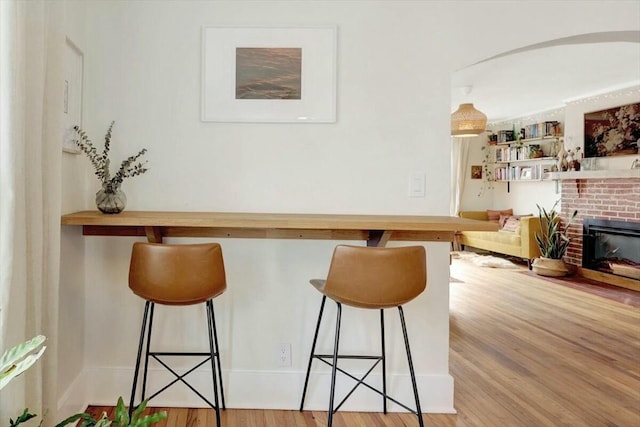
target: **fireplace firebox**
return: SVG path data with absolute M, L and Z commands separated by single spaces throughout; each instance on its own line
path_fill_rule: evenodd
M 586 218 L 583 221 L 583 249 L 582 266 L 589 269 L 596 270 L 629 278 L 640 280 L 640 223 Z

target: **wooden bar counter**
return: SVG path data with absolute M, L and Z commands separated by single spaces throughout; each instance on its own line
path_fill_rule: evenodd
M 272 408 L 292 410 L 297 408 L 306 370 L 306 353 L 310 347 L 310 327 L 314 324 L 319 302 L 318 293 L 306 284 L 309 277 L 319 277 L 326 272 L 333 242 L 353 241 L 355 245 L 384 246 L 390 241 L 443 242 L 429 251 L 429 297 L 419 298 L 412 307 L 415 339 L 412 350 L 419 357 L 414 360 L 420 395 L 433 397 L 424 401 L 423 411 L 453 412 L 453 380 L 448 371 L 448 293 L 449 281 L 448 244 L 459 230 L 496 231 L 498 224 L 447 216 L 372 215 L 131 211 L 110 215 L 94 211 L 83 211 L 63 215 L 61 220 L 66 236 L 70 230 L 75 243 L 81 227 L 83 236 L 132 236 L 158 243 L 176 238 L 212 238 L 225 240 L 225 268 L 233 284 L 223 296 L 218 311 L 222 334 L 223 374 L 228 392 L 227 408 Z M 87 280 L 83 270 L 76 272 L 78 284 L 85 279 L 83 296 L 90 306 L 90 320 L 86 334 L 96 338 L 85 350 L 95 367 L 86 381 L 107 386 L 99 391 L 102 395 L 115 396 L 130 387 L 129 375 L 114 375 L 133 361 L 121 343 L 135 344 L 138 338 L 131 327 L 142 315 L 142 307 L 126 286 L 130 247 L 126 241 L 100 242 L 90 238 L 86 248 L 87 271 L 91 271 L 91 280 Z M 180 310 L 167 322 L 157 344 L 173 349 L 177 338 L 188 348 L 197 348 L 201 343 L 197 337 L 206 336 L 206 327 L 192 322 L 194 314 Z M 364 322 L 357 328 L 344 331 L 344 341 L 370 343 L 369 337 L 379 335 L 378 325 Z M 396 388 L 410 390 L 404 359 L 395 361 L 391 358 L 386 370 Z M 155 404 L 161 406 L 195 407 L 200 403 L 193 396 L 167 390 L 168 394 Z M 284 370 L 275 360 L 276 343 L 289 343 L 295 356 Z M 379 398 L 363 392 L 356 402 L 360 410 L 380 411 Z M 319 388 L 308 396 L 310 406 L 324 407 L 326 394 Z M 246 241 L 231 242 L 231 238 L 261 238 L 245 250 Z M 390 330 L 389 339 L 396 340 L 403 338 Z M 207 371 L 193 374 L 209 381 Z M 290 245 L 274 239 L 290 239 Z M 95 392 L 88 399 L 97 399 Z
M 497 224 L 448 216 L 372 215 L 252 213 L 134 211 L 125 211 L 116 215 L 103 214 L 98 211 L 82 211 L 61 216 L 63 225 L 81 225 L 85 236 L 136 236 L 145 237 L 151 242 L 162 242 L 164 237 L 212 237 L 239 238 L 361 240 L 367 241 L 367 246 L 384 246 L 389 240 L 406 241 L 435 241 L 452 242 L 457 231 L 497 231 Z

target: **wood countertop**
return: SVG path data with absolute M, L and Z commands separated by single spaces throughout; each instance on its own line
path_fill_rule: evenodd
M 83 225 L 83 235 L 138 236 L 146 236 L 151 242 L 161 242 L 163 237 L 225 237 L 357 240 L 366 240 L 370 246 L 382 246 L 389 240 L 428 241 L 452 241 L 456 231 L 497 231 L 498 227 L 495 223 L 448 216 L 382 215 L 308 214 L 207 212 L 136 211 L 125 211 L 119 214 L 103 214 L 98 211 L 81 211 L 61 216 L 62 225 Z

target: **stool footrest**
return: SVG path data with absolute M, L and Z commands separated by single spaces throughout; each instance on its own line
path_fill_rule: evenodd
M 366 372 L 362 378 L 358 378 L 338 366 L 335 367 L 336 371 L 340 372 L 358 383 L 354 386 L 351 390 L 333 410 L 333 412 L 337 412 L 339 409 L 360 385 L 364 386 L 396 404 L 400 406 L 404 409 L 415 415 L 418 415 L 418 411 L 414 410 L 383 392 L 363 381 L 368 376 L 383 358 L 380 356 L 361 356 L 341 355 L 337 355 L 337 359 L 349 359 L 372 360 L 377 360 L 370 369 Z M 333 364 L 323 358 L 328 358 L 333 359 L 333 355 L 312 355 L 316 358 L 329 366 L 333 367 Z
M 179 381 L 183 383 L 203 400 L 212 408 L 216 410 L 219 409 L 183 378 L 185 377 L 210 360 L 211 360 L 210 354 L 206 353 L 205 354 L 208 357 L 181 375 L 176 372 L 168 365 L 163 361 L 156 356 L 160 353 L 150 353 L 148 354 L 176 377 L 176 378 L 148 398 L 150 400 L 164 391 Z M 174 356 L 177 354 L 169 354 Z
M 376 356 L 354 355 L 337 355 L 338 359 L 346 359 L 369 360 L 382 360 L 382 356 Z M 312 357 L 319 359 L 326 358 L 333 359 L 334 355 L 314 354 Z
M 212 353 L 206 352 L 149 352 L 148 354 L 151 356 L 205 356 L 210 357 Z M 218 355 L 217 351 L 214 355 L 214 356 L 218 356 Z

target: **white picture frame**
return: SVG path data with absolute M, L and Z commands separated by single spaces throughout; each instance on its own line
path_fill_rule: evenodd
M 521 173 L 519 179 L 524 180 L 531 180 L 532 178 L 532 168 L 530 167 L 524 167 L 521 169 Z
M 336 70 L 337 26 L 289 27 L 244 27 L 202 26 L 202 78 L 201 121 L 206 122 L 255 122 L 306 123 L 332 123 L 336 121 Z M 301 88 L 299 99 L 236 99 L 236 60 L 237 50 L 242 48 L 269 49 L 301 49 L 300 84 Z
M 65 56 L 64 93 L 63 100 L 64 128 L 62 146 L 63 152 L 77 154 L 81 152 L 78 146 L 74 141 L 75 137 L 74 126 L 82 126 L 83 75 L 84 61 L 84 55 L 81 49 L 71 40 L 67 36 L 65 46 Z

